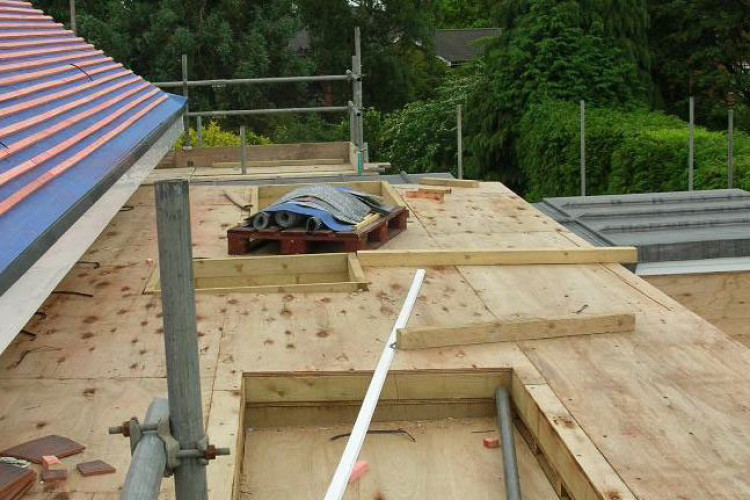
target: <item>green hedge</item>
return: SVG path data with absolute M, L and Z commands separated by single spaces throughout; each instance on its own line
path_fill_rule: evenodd
M 686 123 L 675 117 L 645 110 L 627 112 L 608 109 L 587 109 L 586 123 L 587 195 L 687 190 L 688 183 L 687 169 L 689 133 Z M 559 101 L 543 101 L 529 107 L 520 123 L 516 153 L 527 188 L 525 195 L 528 199 L 537 200 L 543 197 L 577 195 L 580 191 L 580 126 L 579 107 L 575 104 Z M 727 187 L 727 146 L 725 133 L 707 131 L 702 128 L 695 128 L 695 189 L 714 189 Z M 735 187 L 750 189 L 750 135 L 735 132 Z
M 203 147 L 208 148 L 217 147 L 240 146 L 241 142 L 240 135 L 231 131 L 223 130 L 219 124 L 214 121 L 210 121 L 208 125 L 202 125 Z M 269 138 L 255 133 L 251 130 L 246 129 L 246 140 L 248 145 L 265 145 L 273 143 Z M 189 130 L 190 143 L 192 147 L 197 147 L 197 133 L 195 129 L 191 128 Z M 184 131 L 175 144 L 175 149 L 180 150 L 183 144 L 185 136 Z

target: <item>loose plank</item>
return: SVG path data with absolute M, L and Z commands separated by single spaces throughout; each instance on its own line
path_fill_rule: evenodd
M 635 324 L 635 315 L 631 313 L 579 316 L 552 318 L 524 318 L 494 322 L 448 327 L 435 326 L 400 329 L 397 333 L 397 346 L 402 349 L 418 349 L 487 343 L 545 339 L 577 335 L 633 332 Z

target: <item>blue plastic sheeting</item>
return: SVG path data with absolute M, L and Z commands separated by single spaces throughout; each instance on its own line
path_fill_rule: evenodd
M 354 227 L 353 225 L 343 224 L 337 221 L 329 212 L 319 209 L 301 206 L 292 202 L 282 203 L 270 206 L 264 209 L 263 212 L 268 212 L 272 213 L 286 211 L 309 217 L 316 217 L 320 219 L 322 223 L 330 229 L 337 232 L 352 232 Z
M 184 98 L 162 92 L 73 36 L 71 31 L 46 37 L 55 27 L 27 2 L 23 2 L 35 24 L 47 24 L 50 28 L 13 27 L 10 22 L 0 22 L 0 236 L 0 294 L 4 292 L 111 184 L 115 182 L 150 145 L 179 117 L 184 107 Z M 158 100 L 162 101 L 119 133 L 98 145 L 97 141 Z M 78 134 L 82 134 L 63 151 L 51 158 L 39 157 Z M 73 164 L 37 189 L 32 189 L 67 160 Z M 11 180 L 7 174 L 25 163 L 34 167 Z M 34 139 L 28 147 L 14 151 L 20 141 Z M 30 126 L 12 131 L 27 120 L 33 121 Z M 132 104 L 152 92 L 154 93 L 136 105 Z M 23 45 L 44 40 L 44 45 Z M 122 116 L 112 119 L 117 112 L 123 110 Z M 7 13 L 0 2 L 0 14 Z M 9 202 L 24 194 L 23 198 L 15 202 Z M 79 156 L 88 151 L 88 156 Z

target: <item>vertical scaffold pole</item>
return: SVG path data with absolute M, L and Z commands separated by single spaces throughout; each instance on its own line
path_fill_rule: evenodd
M 585 125 L 585 101 L 581 99 L 580 104 L 580 174 L 581 192 L 581 196 L 586 196 L 586 149 L 585 136 L 586 132 Z
M 181 449 L 195 449 L 207 444 L 203 425 L 193 272 L 189 198 L 189 183 L 185 180 L 170 180 L 156 183 L 155 190 L 161 287 L 169 410 L 171 430 Z M 183 500 L 207 500 L 206 466 L 201 458 L 182 458 L 180 466 L 175 469 L 175 484 L 176 498 Z

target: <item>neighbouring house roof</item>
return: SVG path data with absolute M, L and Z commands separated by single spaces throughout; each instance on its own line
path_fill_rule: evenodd
M 127 191 L 137 188 L 131 168 L 172 127 L 184 108 L 184 99 L 161 91 L 68 30 L 28 2 L 0 0 L 0 234 L 4 235 L 0 251 L 0 306 L 10 301 L 34 307 L 26 300 L 8 291 L 35 266 L 43 265 L 46 277 L 73 265 L 90 243 L 79 235 L 73 239 L 75 243 L 64 256 L 50 250 L 101 199 L 112 199 L 105 196 L 121 179 L 127 177 Z M 41 262 L 48 257 L 55 259 L 55 264 Z M 129 194 L 125 193 L 120 197 L 123 204 Z
M 476 29 L 438 29 L 433 36 L 433 44 L 436 57 L 443 61 L 449 66 L 458 66 L 471 60 L 481 53 L 481 39 L 500 35 L 502 30 L 498 28 L 478 28 Z M 297 32 L 295 36 L 289 42 L 289 49 L 298 53 L 303 53 L 309 51 L 311 47 L 311 39 L 309 31 L 303 29 Z
M 301 53 L 305 52 L 310 50 L 311 44 L 311 39 L 309 31 L 304 29 L 299 31 L 298 31 L 289 43 L 289 49 L 296 52 Z
M 570 230 L 597 246 L 637 246 L 640 263 L 750 257 L 750 193 L 739 189 L 575 197 L 547 198 L 535 206 Z
M 481 51 L 479 40 L 486 38 L 500 35 L 502 30 L 499 28 L 482 28 L 480 29 L 444 29 L 436 30 L 433 40 L 435 53 L 437 57 L 444 61 L 450 66 L 457 66 L 467 62 L 478 56 Z

